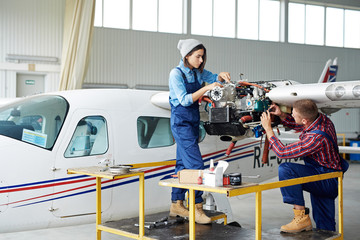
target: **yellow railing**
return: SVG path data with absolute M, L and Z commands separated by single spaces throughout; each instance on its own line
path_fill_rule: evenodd
M 339 133 L 336 135 L 341 136 L 342 136 L 343 140 L 342 143 L 343 141 L 343 146 L 346 146 L 346 142 L 344 141 L 346 141 L 345 134 L 341 134 Z M 345 159 L 346 155 L 347 154 L 343 153 L 343 159 Z

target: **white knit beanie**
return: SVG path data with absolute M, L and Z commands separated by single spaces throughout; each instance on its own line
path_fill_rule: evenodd
M 179 40 L 177 47 L 179 50 L 182 57 L 183 58 L 197 46 L 203 43 L 195 39 L 186 39 L 184 40 Z

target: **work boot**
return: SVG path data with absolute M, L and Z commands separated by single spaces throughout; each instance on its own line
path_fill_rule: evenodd
M 197 203 L 199 204 L 195 204 L 195 222 L 199 224 L 207 224 L 211 223 L 211 218 L 208 217 L 203 210 L 203 203 Z
M 178 200 L 174 202 L 173 201 L 170 208 L 170 212 L 169 216 L 174 217 L 178 216 L 183 217 L 189 217 L 189 213 L 188 209 L 186 209 L 183 203 L 183 200 Z
M 281 228 L 281 232 L 294 233 L 296 233 L 304 231 L 308 231 L 312 230 L 312 226 L 310 217 L 309 216 L 309 209 L 307 208 L 304 210 L 299 210 L 293 209 L 295 215 L 292 221 L 286 225 L 283 225 Z

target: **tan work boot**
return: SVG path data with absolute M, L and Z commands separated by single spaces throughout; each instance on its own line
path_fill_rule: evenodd
M 304 231 L 308 231 L 312 230 L 312 226 L 310 217 L 309 216 L 309 211 L 308 209 L 304 210 L 299 210 L 293 209 L 295 215 L 292 221 L 288 224 L 281 227 L 281 232 L 294 233 L 296 233 Z
M 177 200 L 176 202 L 172 202 L 170 209 L 170 213 L 169 216 L 174 217 L 178 216 L 183 217 L 189 217 L 189 213 L 188 209 L 186 209 L 183 203 L 183 200 Z
M 195 204 L 195 222 L 199 224 L 207 224 L 211 223 L 211 218 L 208 217 L 203 210 L 203 203 L 197 203 L 199 204 Z

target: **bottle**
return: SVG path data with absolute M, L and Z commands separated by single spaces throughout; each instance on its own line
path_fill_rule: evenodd
M 199 175 L 197 181 L 200 186 L 203 182 L 201 174 L 201 170 L 199 170 Z
M 209 169 L 212 173 L 214 170 L 214 163 L 212 158 L 210 161 L 210 167 Z
M 223 177 L 223 185 L 230 185 L 230 179 L 228 174 L 224 174 Z

